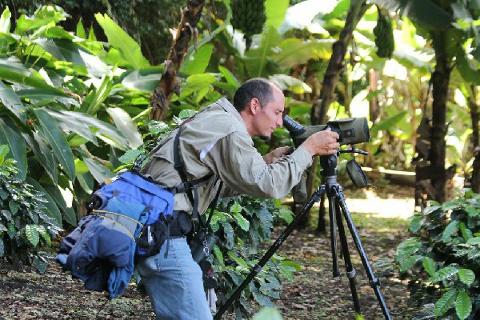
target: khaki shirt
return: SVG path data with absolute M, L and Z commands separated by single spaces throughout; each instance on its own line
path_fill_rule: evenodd
M 223 181 L 222 196 L 237 194 L 245 194 L 257 197 L 264 197 L 283 198 L 300 181 L 303 171 L 311 165 L 312 158 L 309 152 L 301 146 L 292 153 L 271 164 L 267 164 L 260 153 L 256 149 L 253 142 L 239 113 L 227 99 L 222 98 L 195 115 L 191 121 L 184 124 L 180 139 L 180 148 L 189 180 L 198 179 L 214 173 L 207 183 L 198 187 L 199 197 L 199 213 L 204 212 L 214 198 L 219 186 L 220 181 Z M 175 186 L 182 182 L 180 177 L 174 167 L 174 140 L 178 128 L 161 141 L 153 152 L 151 159 L 142 170 L 142 173 L 167 187 Z M 191 204 L 185 192 L 175 195 L 175 210 L 191 211 Z

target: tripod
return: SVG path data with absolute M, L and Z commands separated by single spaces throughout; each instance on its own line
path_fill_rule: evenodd
M 244 280 L 231 295 L 227 301 L 220 307 L 214 317 L 215 320 L 221 319 L 221 317 L 240 295 L 242 291 L 255 276 L 261 271 L 264 266 L 295 228 L 302 219 L 315 203 L 319 201 L 324 194 L 329 198 L 330 238 L 333 263 L 333 276 L 337 278 L 340 274 L 338 269 L 337 254 L 337 230 L 339 237 L 346 269 L 346 273 L 348 278 L 355 312 L 360 315 L 361 310 L 356 288 L 355 281 L 356 271 L 352 264 L 342 217 L 344 218 L 362 262 L 362 264 L 367 274 L 370 284 L 374 291 L 381 308 L 383 314 L 386 320 L 392 319 L 380 289 L 380 284 L 373 271 L 361 242 L 358 232 L 354 224 L 350 213 L 347 207 L 342 187 L 338 184 L 336 172 L 337 160 L 337 155 L 320 156 L 320 161 L 324 183 L 320 185 L 303 207 L 301 211 L 276 240 L 256 265 L 252 267 L 251 271 Z

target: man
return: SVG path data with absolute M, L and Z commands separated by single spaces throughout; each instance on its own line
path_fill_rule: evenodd
M 206 183 L 198 187 L 198 212 L 204 212 L 222 184 L 222 196 L 234 194 L 247 194 L 252 196 L 282 198 L 300 181 L 303 171 L 312 164 L 312 156 L 334 154 L 339 146 L 337 133 L 330 131 L 321 131 L 310 136 L 307 140 L 289 155 L 289 147 L 279 148 L 262 157 L 255 148 L 252 140 L 253 136 L 270 137 L 273 131 L 282 125 L 285 99 L 281 90 L 272 83 L 264 79 L 256 78 L 245 82 L 235 93 L 233 105 L 224 98 L 216 102 L 194 116 L 193 119 L 183 125 L 179 140 L 180 153 L 185 165 L 186 177 L 189 181 L 211 176 Z M 158 319 L 193 319 L 200 320 L 212 318 L 203 289 L 202 273 L 197 263 L 193 260 L 185 237 L 180 235 L 163 244 L 160 253 L 139 263 L 138 269 Z M 154 151 L 149 162 L 143 169 L 142 173 L 167 187 L 174 187 L 183 181 L 175 168 L 175 137 L 178 133 L 178 129 L 164 139 Z M 177 193 L 175 197 L 175 211 L 192 212 L 192 204 L 186 193 Z M 168 247 L 168 255 L 164 255 Z

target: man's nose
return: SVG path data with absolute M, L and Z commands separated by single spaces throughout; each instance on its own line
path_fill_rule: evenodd
M 283 126 L 283 117 L 279 117 L 278 121 L 277 122 L 277 127 L 279 127 Z

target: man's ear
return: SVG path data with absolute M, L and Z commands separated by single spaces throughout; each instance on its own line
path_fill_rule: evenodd
M 260 103 L 258 99 L 259 98 L 252 98 L 250 101 L 249 107 L 252 114 L 254 115 L 258 112 L 261 107 Z

